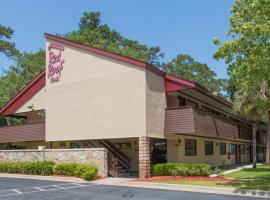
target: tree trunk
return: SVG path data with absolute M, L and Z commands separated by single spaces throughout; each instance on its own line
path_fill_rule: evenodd
M 256 135 L 258 127 L 257 122 L 252 122 L 253 139 L 253 168 L 256 168 L 257 157 L 256 154 Z
M 268 123 L 267 132 L 266 147 L 266 164 L 270 164 L 270 110 L 268 110 Z

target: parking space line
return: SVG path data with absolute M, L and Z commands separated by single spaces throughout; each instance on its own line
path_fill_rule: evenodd
M 22 192 L 21 192 L 17 189 L 11 189 L 18 194 L 22 194 Z
M 58 185 L 53 185 L 53 186 L 58 188 L 61 189 L 65 189 L 65 188 Z
M 51 191 L 64 190 L 73 188 L 77 188 L 95 186 L 92 184 L 87 184 L 69 183 L 65 183 L 63 184 L 50 185 L 35 187 L 30 187 L 24 188 L 12 189 L 0 190 L 0 196 L 11 196 L 23 194 L 28 194 L 38 192 L 46 192 Z M 32 190 L 30 189 L 36 189 L 34 190 L 30 191 Z M 49 189 L 46 189 L 47 188 Z
M 40 191 L 46 191 L 44 189 L 37 187 L 32 187 Z

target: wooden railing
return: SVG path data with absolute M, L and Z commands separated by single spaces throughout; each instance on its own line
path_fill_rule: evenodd
M 44 141 L 45 139 L 45 123 L 34 123 L 32 124 L 27 124 L 11 126 L 1 126 L 0 129 L 0 143 L 18 142 L 35 141 Z
M 218 137 L 230 139 L 237 139 L 252 140 L 252 132 L 250 128 L 243 125 L 225 117 L 216 115 L 212 113 L 196 108 L 189 106 L 183 106 L 179 107 L 175 107 L 167 108 L 165 114 L 165 134 L 173 133 L 192 134 L 198 133 L 196 134 L 203 134 Z

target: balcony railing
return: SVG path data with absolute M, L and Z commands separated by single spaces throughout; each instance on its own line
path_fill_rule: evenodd
M 20 142 L 35 141 L 44 141 L 45 139 L 45 123 L 32 123 L 34 124 L 29 124 L 10 126 L 4 126 L 0 127 L 0 143 Z
M 167 108 L 165 114 L 166 112 L 165 119 L 165 134 L 175 133 L 188 134 L 192 134 L 208 136 L 216 137 L 226 139 L 237 139 L 252 140 L 252 130 L 239 124 L 232 120 L 204 111 L 200 109 L 188 106 L 177 107 Z

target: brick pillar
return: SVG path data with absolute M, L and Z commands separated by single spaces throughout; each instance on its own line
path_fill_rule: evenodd
M 146 137 L 139 137 L 139 178 L 146 178 L 150 177 L 150 138 Z

